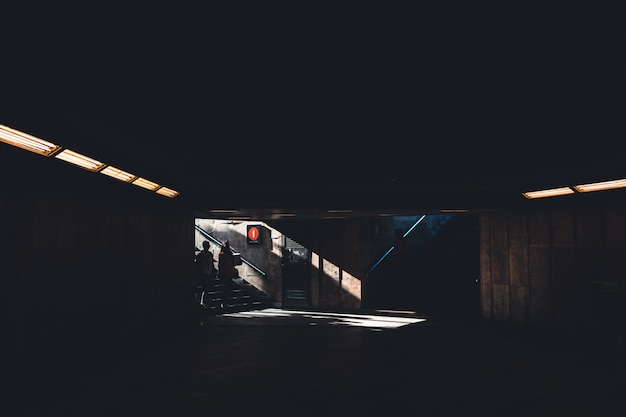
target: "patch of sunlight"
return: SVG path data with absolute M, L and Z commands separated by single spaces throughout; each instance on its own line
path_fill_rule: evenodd
M 224 314 L 223 316 L 246 318 L 303 318 L 309 320 L 308 324 L 313 325 L 325 324 L 328 325 L 337 325 L 363 327 L 378 329 L 385 329 L 396 328 L 426 321 L 425 318 L 416 317 L 414 312 L 403 311 L 399 312 L 394 312 L 390 310 L 373 314 L 329 312 L 316 311 L 294 310 L 275 308 L 268 308 L 261 310 L 240 312 Z M 402 314 L 397 315 L 393 313 Z
M 226 313 L 222 316 L 237 317 L 252 317 L 250 318 L 257 317 L 288 317 L 292 316 L 287 311 L 281 312 L 276 309 L 263 309 L 265 310 L 246 311 L 231 313 Z

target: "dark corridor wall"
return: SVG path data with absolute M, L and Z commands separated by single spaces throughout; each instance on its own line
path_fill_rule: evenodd
M 512 211 L 483 213 L 480 220 L 481 304 L 484 318 L 518 325 L 572 332 L 593 333 L 607 318 L 600 315 L 595 282 L 605 282 L 619 288 L 626 285 L 626 206 L 616 204 L 594 207 L 547 209 L 532 211 Z M 624 311 L 624 299 L 616 298 L 616 311 Z M 621 320 L 623 325 L 624 318 L 613 315 L 612 319 Z
M 123 200 L 112 201 L 75 197 L 57 193 L 25 192 L 0 194 L 0 316 L 3 370 L 18 372 L 35 367 L 40 371 L 52 366 L 81 366 L 81 360 L 106 362 L 108 356 L 148 340 L 158 333 L 164 334 L 191 313 L 193 294 L 193 280 L 191 274 L 194 238 L 193 217 L 179 210 L 166 210 L 131 204 Z

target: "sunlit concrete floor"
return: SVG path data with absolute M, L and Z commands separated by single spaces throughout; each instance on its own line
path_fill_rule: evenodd
M 267 309 L 205 317 L 193 332 L 164 343 L 142 354 L 74 378 L 59 378 L 13 398 L 10 416 L 251 416 L 469 416 L 626 416 L 626 396 L 623 357 L 619 352 L 604 354 L 591 343 L 577 343 L 576 337 L 508 328 L 479 321 L 434 319 L 412 312 L 375 312 L 349 313 L 280 309 Z

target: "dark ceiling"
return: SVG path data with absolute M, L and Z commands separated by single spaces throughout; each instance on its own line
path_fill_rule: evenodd
M 322 218 L 329 209 L 354 209 L 356 214 L 436 212 L 443 209 L 479 210 L 529 206 L 521 191 L 626 177 L 624 139 L 624 20 L 612 13 L 597 16 L 585 11 L 460 10 L 424 11 L 379 5 L 375 10 L 288 10 L 276 15 L 267 9 L 204 13 L 199 11 L 117 14 L 114 21 L 92 12 L 70 28 L 62 25 L 35 35 L 24 30 L 20 42 L 5 51 L 2 124 L 9 125 L 133 172 L 180 191 L 179 199 L 202 215 L 216 216 L 210 209 L 236 208 L 261 220 L 281 211 Z

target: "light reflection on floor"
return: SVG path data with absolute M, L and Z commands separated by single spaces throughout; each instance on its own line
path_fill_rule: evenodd
M 315 311 L 297 310 L 274 308 L 266 308 L 268 309 L 228 313 L 224 313 L 221 317 L 244 318 L 252 319 L 257 318 L 294 318 L 307 320 L 309 325 L 313 326 L 320 325 L 334 325 L 364 327 L 376 330 L 397 328 L 408 325 L 426 321 L 425 318 L 417 317 L 414 312 L 400 311 L 378 311 L 371 313 L 348 313 Z

